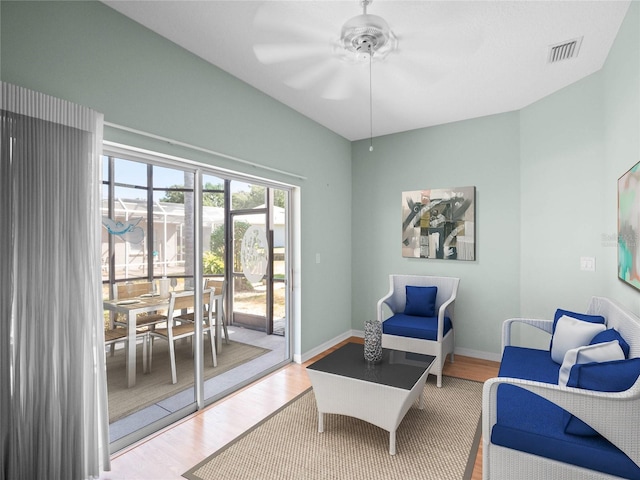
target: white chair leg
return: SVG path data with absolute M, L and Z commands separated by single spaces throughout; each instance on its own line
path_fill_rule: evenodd
M 152 353 L 153 347 L 154 337 L 151 335 L 149 339 L 149 343 L 148 348 L 149 346 L 148 355 L 147 368 L 148 373 L 151 373 L 152 361 Z
M 144 373 L 148 373 L 148 344 L 147 346 L 148 340 L 148 333 L 145 333 L 142 338 L 143 342 L 143 371 Z
M 226 320 L 224 314 L 224 312 L 221 319 L 224 335 L 226 345 L 227 344 L 229 344 L 229 337 L 228 333 Z
M 211 346 L 213 365 L 215 367 L 217 367 L 217 354 L 215 346 L 215 342 L 213 333 L 210 328 L 209 331 L 209 335 Z
M 175 352 L 174 341 L 170 339 L 169 343 L 170 355 L 171 364 L 172 382 L 174 384 L 178 383 L 177 382 L 176 364 L 175 359 Z

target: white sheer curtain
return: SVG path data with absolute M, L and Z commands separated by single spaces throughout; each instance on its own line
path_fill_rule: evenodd
M 108 416 L 104 358 L 100 248 L 100 154 L 102 143 L 103 115 L 86 108 L 2 82 L 0 102 L 1 125 L 0 166 L 0 473 L 1 479 L 81 479 L 98 477 L 101 469 L 109 469 L 108 436 Z

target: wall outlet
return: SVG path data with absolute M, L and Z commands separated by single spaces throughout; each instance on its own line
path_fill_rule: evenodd
M 580 257 L 580 270 L 583 271 L 595 271 L 595 258 L 593 257 Z

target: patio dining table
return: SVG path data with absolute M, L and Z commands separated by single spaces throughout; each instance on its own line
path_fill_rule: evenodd
M 136 318 L 138 314 L 152 312 L 160 310 L 167 309 L 169 305 L 169 298 L 151 294 L 147 294 L 139 297 L 130 298 L 121 300 L 116 299 L 103 301 L 103 309 L 116 314 L 121 313 L 127 318 L 126 369 L 127 383 L 128 389 L 136 385 Z M 221 317 L 222 293 L 218 294 L 214 294 L 213 299 L 216 305 L 215 316 L 216 328 L 215 326 L 216 350 L 220 351 L 221 345 Z

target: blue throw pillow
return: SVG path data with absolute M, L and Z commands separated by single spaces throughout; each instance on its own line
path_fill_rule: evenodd
M 617 340 L 624 353 L 625 358 L 629 358 L 630 348 L 629 344 L 627 343 L 617 330 L 613 329 L 608 329 L 598 334 L 594 337 L 590 343 L 590 345 L 601 343 L 605 343 L 610 341 Z
M 572 367 L 567 386 L 572 387 L 605 392 L 620 392 L 629 389 L 636 381 L 640 375 L 640 358 L 598 363 L 579 364 Z M 565 411 L 565 433 L 583 436 L 595 436 L 599 435 L 594 429 L 573 415 Z
M 437 287 L 433 286 L 423 287 L 406 285 L 406 301 L 404 313 L 411 316 L 434 317 L 435 315 L 435 307 L 437 292 Z

